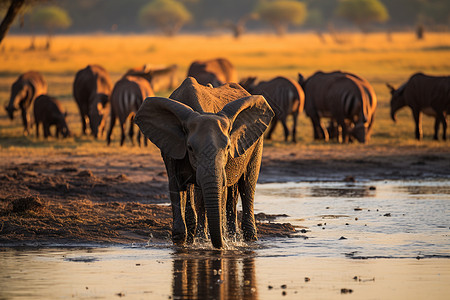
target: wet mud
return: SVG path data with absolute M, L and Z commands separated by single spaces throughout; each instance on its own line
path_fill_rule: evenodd
M 2 149 L 0 168 L 0 245 L 44 245 L 78 243 L 114 244 L 147 243 L 148 239 L 170 241 L 172 220 L 167 188 L 167 177 L 161 157 L 157 151 L 124 157 L 119 154 L 108 154 L 96 156 L 77 156 L 63 151 L 50 157 L 18 155 L 16 158 Z M 312 181 L 343 181 L 350 177 L 354 180 L 400 179 L 414 179 L 428 177 L 450 178 L 450 151 L 444 147 L 432 154 L 416 148 L 401 149 L 394 153 L 379 149 L 356 148 L 351 153 L 329 149 L 303 148 L 288 145 L 281 147 L 265 147 L 259 182 Z M 256 215 L 259 238 L 287 237 L 306 229 L 296 228 L 288 223 L 277 222 L 279 216 L 260 213 Z

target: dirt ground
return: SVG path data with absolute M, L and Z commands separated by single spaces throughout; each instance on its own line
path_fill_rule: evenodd
M 40 246 L 60 244 L 122 244 L 170 241 L 172 220 L 167 187 L 167 176 L 159 151 L 144 151 L 140 154 L 127 155 L 119 154 L 108 154 L 86 155 L 63 151 L 50 155 L 16 155 L 7 149 L 0 149 L 0 245 L 36 245 Z M 444 141 L 441 146 L 431 148 L 414 145 L 397 147 L 361 145 L 316 145 L 270 144 L 265 146 L 259 182 L 314 181 L 348 181 L 426 179 L 437 178 L 450 179 L 450 148 Z M 257 215 L 258 237 L 288 236 L 300 229 L 288 224 L 277 223 L 276 217 L 262 213 Z

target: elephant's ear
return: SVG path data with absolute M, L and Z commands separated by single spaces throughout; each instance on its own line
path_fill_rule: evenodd
M 168 98 L 154 97 L 148 97 L 143 102 L 135 116 L 135 122 L 146 137 L 150 139 L 163 153 L 175 159 L 180 159 L 184 158 L 186 151 L 185 133 L 183 127 L 184 122 L 196 113 L 189 107 L 182 103 Z
M 218 113 L 226 116 L 230 119 L 231 127 L 230 136 L 232 148 L 231 153 L 232 157 L 237 157 L 241 155 L 259 139 L 268 127 L 274 115 L 274 113 L 264 97 L 260 95 L 255 95 L 243 98 L 242 98 L 229 103 Z

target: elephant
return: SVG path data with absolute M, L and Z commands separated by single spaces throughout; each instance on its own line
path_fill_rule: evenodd
M 165 67 L 152 67 L 149 65 L 145 65 L 142 67 L 135 68 L 128 70 L 125 76 L 130 75 L 136 76 L 140 76 L 148 80 L 151 86 L 152 90 L 156 93 L 162 91 L 173 90 L 178 86 L 179 82 L 177 75 L 178 67 L 176 64 Z
M 428 115 L 435 117 L 435 123 L 433 140 L 439 140 L 438 135 L 440 124 L 442 122 L 443 132 L 442 138 L 446 141 L 447 122 L 446 117 L 450 110 L 450 76 L 431 76 L 420 73 L 416 73 L 411 76 L 407 82 L 397 89 L 387 83 L 391 93 L 391 98 L 390 102 L 391 108 L 391 117 L 394 122 L 396 121 L 396 114 L 399 109 L 407 105 L 411 108 L 415 123 L 415 138 L 420 141 L 423 135 L 421 122 L 422 112 Z
M 213 87 L 217 87 L 226 83 L 237 82 L 237 72 L 234 66 L 228 59 L 224 58 L 217 58 L 209 60 L 201 61 L 194 61 L 190 66 L 188 70 L 187 77 L 194 77 L 197 81 L 199 83 L 206 86 L 209 83 L 213 85 Z
M 292 141 L 296 143 L 296 130 L 298 115 L 303 111 L 305 98 L 302 87 L 296 82 L 286 77 L 279 76 L 268 81 L 262 81 L 255 85 L 256 77 L 250 77 L 240 81 L 240 83 L 246 90 L 252 94 L 262 94 L 271 106 L 275 113 L 275 116 L 272 121 L 266 137 L 269 141 L 278 121 L 281 121 L 284 129 L 285 139 L 287 143 L 289 135 L 289 130 L 286 123 L 286 119 L 291 114 L 293 119 L 292 136 Z
M 50 135 L 50 126 L 55 125 L 56 127 L 56 137 L 58 138 L 60 134 L 65 138 L 71 135 L 71 134 L 66 121 L 67 113 L 63 111 L 61 103 L 55 98 L 47 95 L 40 95 L 35 100 L 33 109 L 36 126 L 36 137 L 39 137 L 39 126 L 42 122 L 44 132 L 44 136 L 46 139 Z
M 189 77 L 167 98 L 150 97 L 145 100 L 136 115 L 135 120 L 142 132 L 159 148 L 167 170 L 173 218 L 172 239 L 175 245 L 183 245 L 192 242 L 195 235 L 205 237 L 206 216 L 212 245 L 216 248 L 223 248 L 225 229 L 232 238 L 236 233 L 237 219 L 236 207 L 239 193 L 242 200 L 243 211 L 241 224 L 244 239 L 248 241 L 257 240 L 257 235 L 253 208 L 255 189 L 261 162 L 263 143 L 263 135 L 275 114 L 262 95 L 251 95 L 237 83 L 229 83 L 216 88 L 199 84 L 195 78 Z
M 323 128 L 320 122 L 320 117 L 326 117 L 337 122 L 338 130 L 341 129 L 341 142 L 348 142 L 352 135 L 360 142 L 365 144 L 368 140 L 369 124 L 371 123 L 373 112 L 370 108 L 370 101 L 365 89 L 360 80 L 351 75 L 340 72 L 323 73 L 325 72 L 317 72 L 305 81 L 299 75 L 299 83 L 303 86 L 305 93 L 305 112 L 311 119 L 313 126 L 315 139 L 323 139 L 328 140 L 329 136 L 327 131 Z
M 119 80 L 114 86 L 111 96 L 110 125 L 107 134 L 107 145 L 110 145 L 112 132 L 117 117 L 119 120 L 121 131 L 121 136 L 120 145 L 123 146 L 125 139 L 125 128 L 127 120 L 130 120 L 129 129 L 129 136 L 133 145 L 134 127 L 133 118 L 146 97 L 155 95 L 148 81 L 140 76 L 130 76 L 128 75 Z M 141 146 L 141 132 L 138 130 L 137 139 L 138 145 Z M 144 144 L 147 145 L 147 141 L 144 137 Z
M 78 71 L 76 74 L 73 85 L 73 95 L 78 106 L 81 118 L 82 128 L 82 134 L 85 135 L 87 126 L 86 119 L 88 119 L 92 135 L 97 138 L 100 132 L 101 136 L 104 131 L 107 117 L 109 113 L 109 99 L 112 89 L 112 84 L 109 74 L 102 66 L 96 65 L 88 65 L 88 66 Z
M 15 111 L 20 109 L 24 128 L 24 134 L 28 134 L 32 124 L 29 111 L 31 108 L 35 100 L 39 95 L 47 93 L 47 83 L 42 75 L 36 71 L 28 71 L 28 72 L 21 74 L 13 84 L 12 84 L 9 104 L 5 108 L 10 119 L 13 120 Z

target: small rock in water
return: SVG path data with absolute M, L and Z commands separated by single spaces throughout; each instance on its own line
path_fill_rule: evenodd
M 349 175 L 345 177 L 343 181 L 346 182 L 356 182 L 356 180 L 353 176 Z
M 92 177 L 94 176 L 92 172 L 93 171 L 87 170 L 86 170 L 79 172 L 77 175 L 77 176 L 82 177 Z
M 342 236 L 338 239 L 341 240 L 346 240 L 347 238 L 343 236 Z
M 354 291 L 352 289 L 342 288 L 341 290 L 341 294 L 346 294 L 351 293 Z

